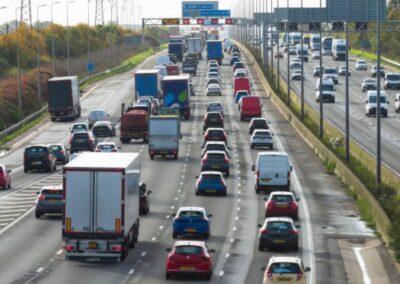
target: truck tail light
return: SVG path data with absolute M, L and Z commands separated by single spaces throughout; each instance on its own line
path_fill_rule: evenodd
M 274 203 L 272 201 L 268 201 L 267 203 L 267 207 L 266 205 L 267 209 L 270 209 L 274 207 Z
M 297 235 L 298 233 L 298 231 L 296 230 L 291 230 L 290 229 L 289 234 L 293 235 Z
M 65 229 L 67 233 L 71 232 L 71 218 L 66 218 L 65 223 Z
M 119 245 L 111 245 L 111 251 L 116 252 L 121 252 L 123 248 L 122 245 L 118 244 Z
M 267 276 L 268 280 L 273 280 L 273 276 L 271 272 L 267 272 Z
M 258 182 L 259 179 L 259 171 L 256 172 L 256 178 Z
M 115 218 L 115 229 L 116 233 L 121 233 L 121 219 L 117 218 L 116 220 Z

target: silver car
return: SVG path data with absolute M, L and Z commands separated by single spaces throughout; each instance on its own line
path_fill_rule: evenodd
M 271 130 L 255 130 L 252 135 L 250 141 L 251 150 L 257 147 L 267 147 L 271 149 L 272 151 L 273 147 L 273 134 L 269 131 Z
M 367 71 L 368 67 L 368 65 L 366 61 L 364 60 L 357 60 L 356 62 L 355 69 L 358 70 L 363 70 Z
M 207 88 L 207 96 L 213 95 L 217 95 L 221 96 L 222 95 L 222 91 L 220 85 L 218 84 L 210 84 Z
M 363 92 L 370 90 L 377 90 L 377 80 L 373 78 L 364 78 L 361 87 Z

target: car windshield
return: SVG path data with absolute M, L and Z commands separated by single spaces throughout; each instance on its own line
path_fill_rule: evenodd
M 377 96 L 370 96 L 369 101 L 369 103 L 377 103 Z M 380 102 L 382 103 L 386 103 L 386 96 L 381 96 L 380 98 Z
M 261 137 L 271 137 L 271 133 L 266 131 L 256 131 L 254 134 L 254 136 Z
M 387 80 L 391 80 L 398 81 L 400 80 L 400 75 L 396 74 L 389 74 L 391 75 L 387 75 Z
M 254 126 L 261 127 L 267 126 L 267 124 L 265 120 L 255 120 L 253 123 Z
M 376 80 L 372 79 L 368 79 L 364 81 L 367 83 L 371 84 L 375 84 L 378 82 Z
M 272 264 L 269 270 L 270 273 L 283 274 L 296 274 L 301 272 L 301 270 L 298 264 L 296 263 L 287 263 L 281 262 L 283 263 L 276 263 Z
M 203 248 L 198 246 L 178 246 L 175 248 L 175 252 L 176 254 L 187 255 L 202 255 L 203 252 Z
M 187 211 L 181 211 L 179 214 L 179 218 L 194 217 L 200 217 L 200 218 L 204 217 L 204 215 L 202 211 L 199 211 L 189 210 Z
M 92 111 L 89 115 L 90 118 L 95 119 L 100 119 L 105 117 L 105 112 L 103 111 Z
M 221 176 L 220 175 L 212 174 L 203 174 L 201 177 L 202 180 L 208 180 L 217 181 L 221 179 Z
M 289 202 L 293 201 L 293 199 L 292 195 L 276 195 L 276 194 L 271 197 L 272 202 L 273 201 L 282 202 Z

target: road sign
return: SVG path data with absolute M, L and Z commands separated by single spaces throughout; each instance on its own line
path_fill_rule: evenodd
M 185 25 L 190 25 L 190 19 L 189 18 L 185 18 L 182 20 L 182 24 Z
M 89 62 L 87 65 L 87 70 L 90 74 L 91 73 L 94 71 L 95 65 L 93 62 Z
M 185 18 L 193 18 L 200 17 L 200 11 L 203 10 L 218 10 L 219 6 L 218 5 L 218 1 L 183 1 L 182 4 L 182 17 Z
M 203 17 L 230 17 L 231 13 L 230 14 L 230 10 L 201 10 L 200 12 L 200 16 Z
M 162 25 L 180 25 L 180 19 L 162 19 Z

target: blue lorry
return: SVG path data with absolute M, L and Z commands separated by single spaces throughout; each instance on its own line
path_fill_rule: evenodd
M 217 60 L 220 66 L 222 64 L 223 56 L 224 58 L 223 52 L 222 41 L 218 40 L 208 40 L 207 43 L 207 59 L 210 60 Z
M 168 52 L 169 54 L 173 54 L 176 56 L 177 60 L 178 61 L 182 62 L 183 61 L 183 57 L 184 49 L 183 44 L 179 42 L 170 42 L 168 46 Z
M 181 116 L 187 121 L 190 117 L 190 91 L 191 93 L 190 84 L 190 75 L 180 75 L 176 76 L 168 76 L 164 77 L 162 81 L 163 97 L 163 107 L 168 108 L 174 109 L 173 108 L 179 109 Z
M 135 74 L 135 99 L 137 100 L 139 97 L 148 96 L 156 98 L 161 98 L 161 80 L 160 71 L 156 69 L 150 69 L 148 70 L 138 70 Z

